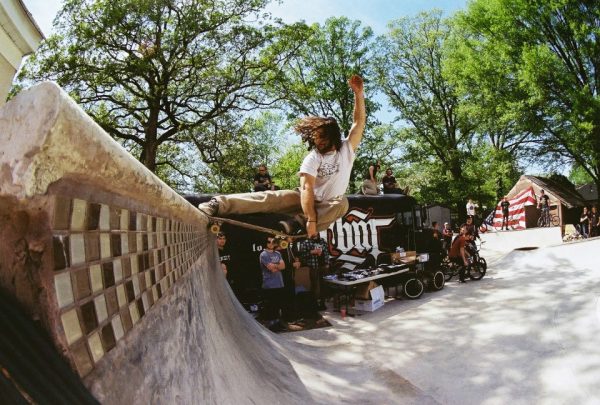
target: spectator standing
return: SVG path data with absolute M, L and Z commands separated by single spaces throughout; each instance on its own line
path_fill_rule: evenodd
M 322 277 L 329 269 L 329 255 L 327 243 L 324 239 L 320 238 L 316 239 L 306 239 L 300 243 L 299 252 L 303 265 L 309 267 L 310 269 L 311 288 L 317 300 L 319 309 L 324 311 L 325 307 L 321 289 Z
M 474 218 L 476 215 L 476 208 L 479 206 L 473 202 L 472 199 L 469 199 L 466 205 L 466 210 L 467 216 L 470 216 Z
M 594 237 L 599 236 L 600 224 L 600 216 L 596 205 L 591 206 L 590 221 L 590 231 L 591 237 Z
M 591 213 L 589 212 L 587 207 L 583 207 L 582 212 L 579 223 L 580 232 L 584 238 L 589 238 L 590 234 Z
M 260 254 L 259 259 L 263 280 L 262 287 L 264 302 L 265 300 L 263 317 L 267 322 L 267 327 L 273 331 L 282 331 L 284 327 L 283 321 L 281 319 L 281 313 L 284 303 L 285 292 L 282 272 L 285 268 L 285 264 L 280 253 L 275 250 L 276 246 L 276 239 L 269 235 L 266 239 L 266 246 Z
M 309 237 L 316 237 L 319 231 L 326 229 L 348 210 L 348 200 L 344 195 L 349 182 L 356 151 L 361 141 L 366 123 L 366 116 L 363 78 L 354 74 L 348 81 L 354 95 L 353 123 L 347 138 L 343 139 L 338 123 L 333 117 L 305 117 L 294 128 L 301 136 L 303 141 L 307 143 L 310 151 L 303 161 L 299 171 L 300 177 L 300 189 L 271 191 L 216 196 L 209 201 L 201 204 L 197 207 L 208 216 L 226 216 L 232 214 L 267 213 L 283 213 L 289 215 L 289 219 L 280 223 L 282 230 L 290 235 L 305 227 Z
M 217 244 L 221 268 L 228 281 L 231 286 L 232 282 L 231 279 L 232 275 L 230 272 L 231 256 L 229 248 L 226 245 L 227 239 L 225 233 L 219 232 L 217 235 Z
M 282 317 L 285 322 L 292 322 L 297 320 L 297 316 L 295 294 L 295 273 L 301 266 L 301 261 L 295 247 L 294 241 L 289 236 L 286 240 L 288 245 L 286 248 L 278 248 L 285 264 L 285 268 L 282 272 L 284 287 L 284 300 Z
M 508 229 L 509 215 L 510 202 L 508 200 L 507 196 L 504 196 L 504 197 L 501 203 L 501 208 L 503 217 L 502 222 L 502 226 L 501 228 L 502 230 L 505 226 L 507 231 Z
M 260 165 L 257 172 L 254 177 L 254 192 L 272 190 L 273 188 L 272 178 L 271 177 L 266 166 L 267 165 Z
M 548 195 L 546 195 L 544 190 L 543 189 L 540 191 L 540 195 L 538 199 L 538 208 L 542 210 L 542 215 L 547 214 L 549 210 L 549 199 Z
M 442 249 L 447 253 L 451 245 L 453 234 L 453 232 L 449 223 L 445 221 L 444 226 L 442 230 Z

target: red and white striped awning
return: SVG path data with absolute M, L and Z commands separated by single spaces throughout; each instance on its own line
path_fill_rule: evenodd
M 515 229 L 526 229 L 525 206 L 537 205 L 537 199 L 532 186 L 521 192 L 511 199 L 509 199 L 510 206 L 509 209 L 509 226 L 511 226 Z M 499 229 L 502 225 L 502 217 L 501 200 L 497 205 L 493 220 L 493 227 Z

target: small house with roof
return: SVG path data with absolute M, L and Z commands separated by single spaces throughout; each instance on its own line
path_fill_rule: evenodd
M 586 201 L 577 191 L 574 186 L 548 178 L 528 175 L 522 175 L 515 185 L 507 194 L 509 200 L 528 189 L 531 189 L 536 198 L 539 198 L 542 189 L 548 195 L 550 206 L 550 213 L 556 215 L 559 219 L 560 224 L 564 230 L 564 225 L 578 223 L 582 207 L 586 205 Z M 540 211 L 536 205 L 530 205 L 525 207 L 524 223 L 526 228 L 536 227 L 540 215 Z

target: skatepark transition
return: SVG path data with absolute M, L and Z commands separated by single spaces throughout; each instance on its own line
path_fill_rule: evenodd
M 50 338 L 56 350 L 98 401 L 109 404 L 156 403 L 276 403 L 285 397 L 286 403 L 311 403 L 311 397 L 288 360 L 282 353 L 277 339 L 248 316 L 229 290 L 218 266 L 214 238 L 207 233 L 207 221 L 196 209 L 145 168 L 97 125 L 55 84 L 46 82 L 22 92 L 0 110 L 0 287 Z M 26 386 L 31 375 L 20 381 L 18 369 L 2 364 L 13 382 Z

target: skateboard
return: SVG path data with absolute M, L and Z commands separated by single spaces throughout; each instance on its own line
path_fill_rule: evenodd
M 279 239 L 284 239 L 288 237 L 292 238 L 294 240 L 307 238 L 307 234 L 303 234 L 289 235 L 282 231 L 249 223 L 228 218 L 208 216 L 209 220 L 209 228 L 212 233 L 216 234 L 220 232 L 221 226 L 224 223 L 264 233 L 270 234 Z M 288 244 L 286 240 L 279 240 L 279 246 L 283 248 L 287 248 Z

